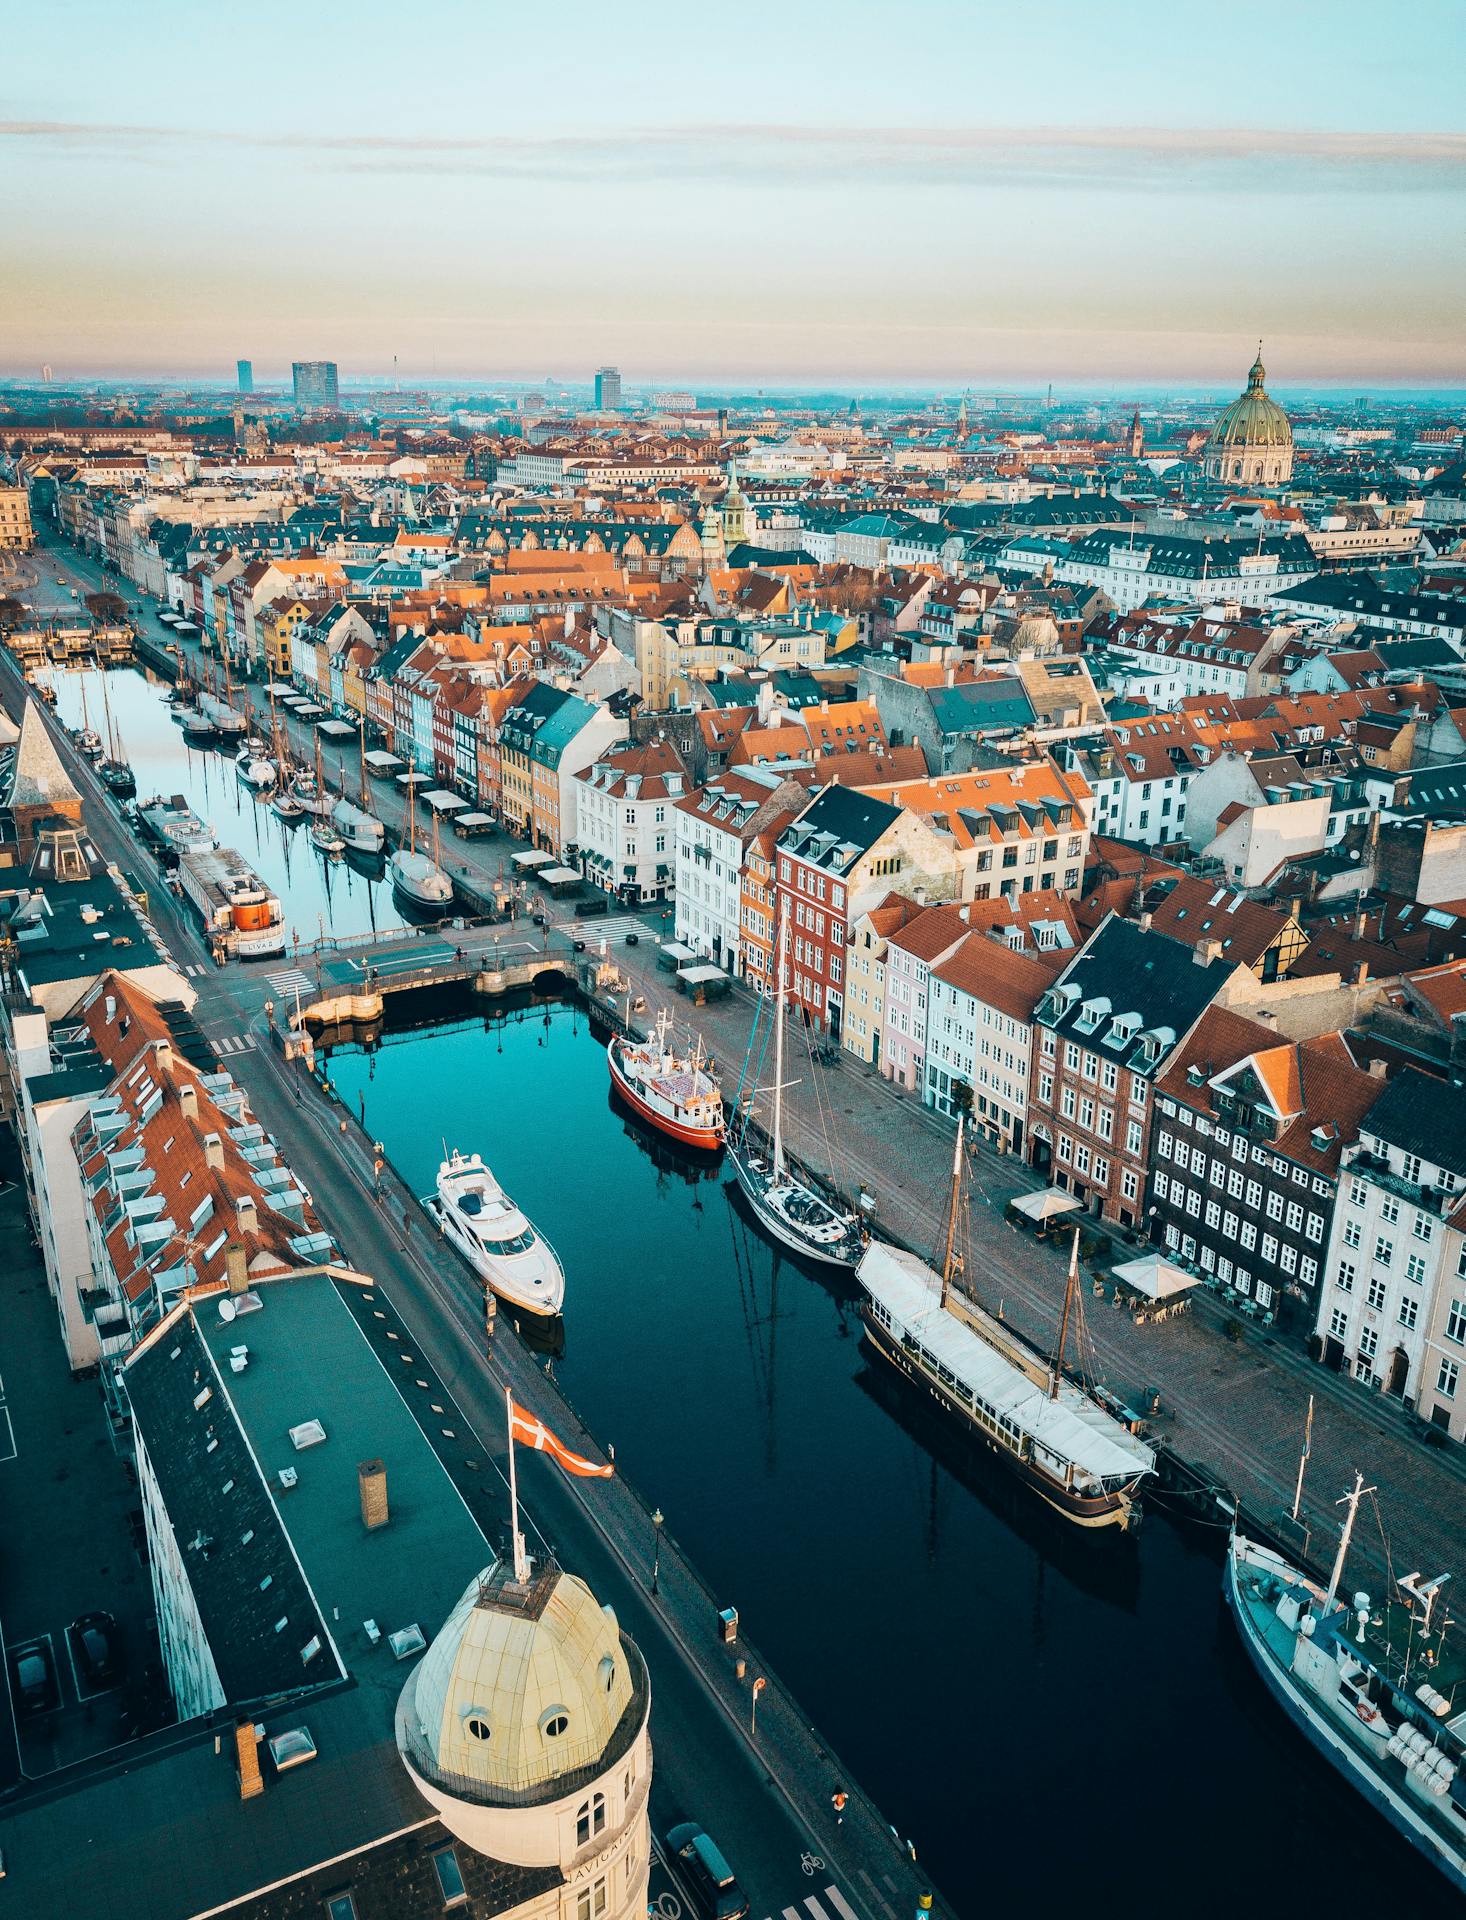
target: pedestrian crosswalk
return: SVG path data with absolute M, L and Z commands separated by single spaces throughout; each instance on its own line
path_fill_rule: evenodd
M 838 1887 L 831 1883 L 822 1889 L 823 1899 L 812 1895 L 803 1899 L 802 1908 L 791 1905 L 781 1908 L 782 1920 L 858 1920 L 857 1914 Z M 775 1920 L 771 1914 L 764 1920 Z
M 224 1036 L 213 1041 L 215 1053 L 221 1057 L 226 1057 L 254 1049 L 255 1042 L 253 1034 L 247 1033 Z
M 280 998 L 293 1000 L 297 994 L 304 995 L 315 991 L 315 980 L 300 969 L 288 969 L 265 976 L 271 991 Z
M 200 977 L 210 971 L 209 967 L 203 963 L 187 963 L 185 970 L 190 977 Z
M 583 920 L 571 920 L 578 934 L 590 943 L 597 942 L 602 935 L 617 941 L 624 941 L 624 936 L 629 932 L 635 932 L 648 943 L 654 943 L 656 936 L 645 922 L 627 914 L 626 916 L 593 917 Z

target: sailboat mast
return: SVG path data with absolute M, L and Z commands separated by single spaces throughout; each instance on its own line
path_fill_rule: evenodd
M 1355 1486 L 1338 1504 L 1346 1505 L 1347 1510 L 1324 1603 L 1325 1613 L 1332 1609 L 1340 1586 L 1360 1500 L 1364 1491 L 1362 1472 L 1356 1472 Z
M 1049 1396 L 1051 1401 L 1056 1400 L 1063 1373 L 1064 1354 L 1077 1277 L 1080 1230 L 1076 1228 L 1073 1235 L 1070 1263 L 1066 1281 L 1057 1348 L 1051 1373 Z
M 772 1165 L 775 1177 L 782 1175 L 784 1168 L 782 1129 L 782 1107 L 784 1064 L 785 971 L 787 943 L 787 907 L 779 922 L 776 998 L 775 1072 L 773 1103 Z
M 363 718 L 358 735 L 359 753 L 361 804 L 363 811 L 369 811 L 369 792 L 365 759 L 365 723 Z
M 965 1115 L 960 1115 L 955 1147 L 948 1212 L 948 1223 L 940 1293 L 940 1306 L 945 1311 L 949 1300 L 953 1272 L 961 1182 L 962 1156 Z

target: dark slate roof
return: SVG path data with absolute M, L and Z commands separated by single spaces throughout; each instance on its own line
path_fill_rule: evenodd
M 783 834 L 778 843 L 779 850 L 843 876 L 900 816 L 900 809 L 865 792 L 836 784 L 823 789 L 801 816 Z
M 1135 551 L 1149 553 L 1145 572 L 1197 580 L 1237 572 L 1241 561 L 1260 552 L 1277 555 L 1279 574 L 1316 574 L 1318 562 L 1302 535 L 1264 536 L 1260 542 L 1253 536 L 1167 534 L 1135 536 Z M 1086 564 L 1108 566 L 1118 535 L 1101 531 L 1074 543 L 1067 557 Z M 1269 584 L 1277 575 L 1265 576 Z
M 1460 1175 L 1466 1175 L 1466 1088 L 1427 1075 L 1408 1065 L 1398 1069 L 1361 1123 L 1361 1132 L 1375 1136 L 1425 1162 Z
M 481 1920 L 507 1912 L 560 1886 L 564 1878 L 558 1868 L 524 1868 L 498 1862 L 457 1841 L 438 1820 L 396 1837 L 344 1860 L 325 1866 L 243 1902 L 230 1911 L 241 1920 L 322 1920 L 328 1898 L 349 1891 L 359 1920 L 441 1920 L 446 1904 L 433 1856 L 451 1848 L 469 1902 L 459 1910 Z
M 256 1703 L 299 1694 L 341 1677 L 326 1629 L 208 1349 L 191 1314 L 185 1314 L 130 1362 L 123 1376 L 134 1417 L 160 1491 L 228 1704 Z M 321 1650 L 305 1663 L 302 1651 L 315 1637 Z M 239 1322 L 246 1344 L 249 1317 Z
M 1202 965 L 1193 947 L 1113 915 L 1104 921 L 1040 1004 L 1034 1020 L 1140 1073 L 1155 1073 L 1234 972 L 1234 963 L 1220 958 Z M 1145 1059 L 1144 1035 L 1168 1029 L 1173 1037 L 1149 1060 Z M 1112 1021 L 1126 1014 L 1138 1017 L 1138 1027 L 1127 1037 L 1111 1035 Z M 1109 1005 L 1095 1023 L 1087 1025 L 1086 1002 L 1107 1001 Z
M 964 735 L 992 729 L 1019 729 L 1032 725 L 1037 717 L 1021 680 L 1013 675 L 988 681 L 971 681 L 929 689 L 928 699 L 938 725 L 945 736 Z

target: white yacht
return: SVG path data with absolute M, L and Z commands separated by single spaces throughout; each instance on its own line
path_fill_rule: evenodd
M 563 1306 L 565 1284 L 563 1271 L 554 1250 L 503 1190 L 478 1154 L 466 1155 L 455 1149 L 439 1166 L 436 1184 L 436 1210 L 442 1230 L 496 1295 L 514 1307 L 543 1317 L 558 1314 Z

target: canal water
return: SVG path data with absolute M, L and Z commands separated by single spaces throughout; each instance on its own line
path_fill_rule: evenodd
M 289 939 L 305 944 L 326 934 L 342 935 L 402 927 L 406 922 L 379 861 L 368 869 L 349 858 L 329 859 L 311 845 L 305 822 L 285 823 L 238 779 L 232 749 L 190 748 L 166 701 L 169 683 L 138 667 L 54 671 L 57 716 L 74 729 L 86 721 L 105 738 L 107 707 L 122 753 L 137 773 L 139 800 L 180 794 L 213 829 L 222 845 L 237 850 L 281 900 Z M 332 771 L 339 764 L 339 751 L 326 756 Z
M 727 1167 L 694 1169 L 612 1104 L 603 1051 L 580 1007 L 552 1002 L 486 1020 L 476 1009 L 437 1029 L 387 1032 L 374 1048 L 336 1047 L 329 1076 L 417 1192 L 431 1191 L 443 1145 L 479 1151 L 559 1252 L 567 1273 L 566 1346 L 554 1369 L 573 1402 L 753 1637 L 967 1920 L 990 1914 L 1134 1915 L 1182 1897 L 1190 1917 L 1277 1908 L 1302 1896 L 1317 1911 L 1436 1911 L 1443 1888 L 1434 1873 L 1291 1731 L 1248 1666 L 1220 1598 L 1221 1533 L 1150 1510 L 1139 1536 L 1114 1538 L 1077 1531 L 958 1453 L 945 1430 L 932 1431 L 866 1356 L 853 1297 L 772 1250 L 742 1217 Z

